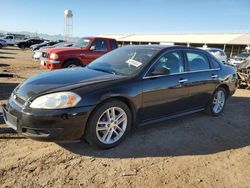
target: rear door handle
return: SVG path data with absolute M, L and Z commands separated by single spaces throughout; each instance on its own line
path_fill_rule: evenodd
M 179 82 L 179 83 L 183 84 L 181 83 L 184 83 L 188 81 L 188 79 L 180 79 Z
M 218 78 L 218 75 L 214 74 L 210 77 L 212 78 L 215 79 L 213 78 Z

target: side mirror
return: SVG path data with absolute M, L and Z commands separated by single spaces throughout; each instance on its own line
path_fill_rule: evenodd
M 91 46 L 90 49 L 92 51 L 94 51 L 96 49 L 95 46 Z
M 168 75 L 170 73 L 169 69 L 168 69 L 164 67 L 158 67 L 160 68 L 156 68 L 151 74 L 151 76 L 164 75 Z

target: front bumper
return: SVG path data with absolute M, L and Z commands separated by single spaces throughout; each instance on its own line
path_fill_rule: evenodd
M 15 130 L 25 136 L 36 140 L 45 141 L 64 141 L 79 140 L 83 136 L 88 117 L 90 112 L 92 108 L 92 106 L 75 108 L 54 110 L 40 110 L 27 108 L 27 109 L 21 107 L 13 101 L 10 100 L 8 104 L 2 105 L 4 119 L 7 125 Z
M 58 60 L 50 60 L 46 59 L 45 61 L 45 59 L 41 59 L 41 65 L 45 68 L 50 70 L 59 69 L 61 68 L 61 62 Z

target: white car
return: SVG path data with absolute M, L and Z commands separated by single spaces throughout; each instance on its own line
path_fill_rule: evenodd
M 7 35 L 2 38 L 1 39 L 6 41 L 7 45 L 14 45 L 20 42 L 24 41 L 25 37 L 24 36 L 26 35 L 19 35 L 21 36 L 17 35 Z
M 230 61 L 228 62 L 232 65 L 237 66 L 237 65 L 242 63 L 250 56 L 250 52 L 244 52 L 240 53 L 237 57 L 236 55 L 233 59 L 228 60 Z
M 224 63 L 228 62 L 227 61 L 227 56 L 224 50 L 217 48 L 206 48 L 202 47 L 204 48 L 199 48 L 202 49 L 209 52 L 209 53 L 213 55 L 220 61 Z

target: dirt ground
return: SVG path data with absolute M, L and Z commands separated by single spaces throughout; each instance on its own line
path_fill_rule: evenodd
M 144 127 L 136 130 L 128 136 L 122 144 L 115 148 L 103 151 L 90 148 L 85 142 L 66 144 L 60 144 L 34 141 L 18 135 L 5 125 L 0 110 L 0 187 L 228 187 L 250 187 L 250 90 L 238 90 L 229 101 L 222 116 L 218 117 L 212 117 L 199 113 L 169 121 Z M 13 89 L 26 78 L 38 72 L 44 71 L 37 62 L 31 62 L 31 50 L 23 51 L 13 47 L 0 50 L 0 72 L 13 72 L 19 75 L 13 78 L 0 78 L 0 104 L 6 102 Z

